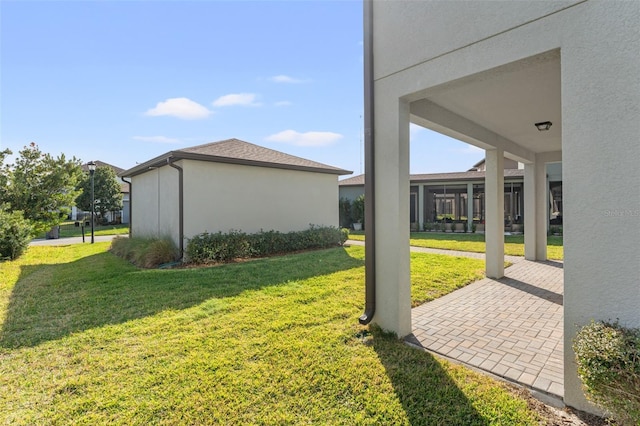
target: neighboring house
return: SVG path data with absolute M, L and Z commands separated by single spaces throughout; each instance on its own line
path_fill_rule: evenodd
M 412 332 L 409 236 L 409 154 L 410 123 L 422 126 L 486 150 L 485 205 L 486 275 L 494 279 L 504 276 L 504 157 L 524 164 L 525 258 L 532 261 L 546 261 L 547 164 L 562 162 L 564 258 L 564 400 L 567 405 L 593 412 L 594 408 L 584 397 L 571 344 L 578 328 L 594 320 L 618 320 L 627 327 L 640 327 L 640 198 L 638 166 L 640 155 L 638 108 L 640 104 L 640 2 L 571 0 L 552 2 L 477 1 L 460 3 L 446 0 L 403 2 L 364 0 L 365 151 L 366 238 L 366 306 L 361 323 L 373 322 L 402 338 Z
M 307 229 L 311 225 L 338 226 L 338 177 L 352 172 L 294 156 L 235 139 L 230 139 L 168 152 L 120 173 L 120 176 L 131 178 L 131 235 L 136 236 L 153 237 L 168 236 L 182 249 L 189 238 L 204 232 L 227 232 L 233 229 L 255 234 L 261 230 L 296 231 Z
M 410 186 L 409 203 L 409 221 L 412 229 L 423 229 L 424 223 L 441 221 L 445 218 L 460 222 L 467 222 L 470 230 L 472 223 L 485 223 L 485 194 L 484 187 L 486 170 L 483 159 L 472 167 L 469 171 L 463 172 L 420 174 L 410 174 L 409 179 Z M 504 176 L 504 214 L 505 226 L 510 227 L 514 224 L 523 224 L 525 215 L 524 202 L 524 170 L 518 168 L 518 162 L 505 159 Z M 562 225 L 562 188 L 561 163 L 547 164 L 547 185 L 549 189 L 548 198 L 544 201 L 549 206 L 547 220 L 550 225 Z M 365 192 L 365 180 L 363 174 L 339 181 L 339 196 L 352 201 Z
M 119 222 L 125 224 L 129 223 L 129 183 L 119 178 L 123 200 L 123 206 L 122 210 L 107 213 L 106 219 L 111 222 Z M 90 215 L 90 212 L 87 212 L 80 210 L 75 206 L 72 207 L 71 218 L 73 220 L 80 220 Z M 110 167 L 116 174 L 117 175 L 125 170 L 121 168 L 98 160 L 95 160 L 96 167 Z M 88 165 L 85 162 L 81 167 L 84 172 L 89 173 Z

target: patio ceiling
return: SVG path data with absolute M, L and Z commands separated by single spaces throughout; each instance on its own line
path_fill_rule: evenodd
M 509 64 L 461 79 L 427 90 L 422 99 L 411 103 L 412 122 L 459 138 L 458 129 L 452 127 L 453 132 L 445 132 L 442 125 L 434 126 L 428 115 L 420 112 L 437 110 L 451 117 L 461 118 L 467 125 L 461 127 L 477 126 L 504 139 L 508 145 L 512 143 L 533 153 L 561 151 L 561 77 L 559 51 L 555 51 Z M 549 131 L 538 131 L 533 123 L 551 121 L 553 125 Z M 465 141 L 484 148 L 488 147 L 471 139 Z M 504 150 L 516 155 L 521 155 L 515 150 Z M 491 138 L 484 137 L 484 142 L 491 144 Z M 451 124 L 459 120 L 454 120 L 448 120 Z

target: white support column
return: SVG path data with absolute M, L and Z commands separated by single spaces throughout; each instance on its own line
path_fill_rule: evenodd
M 467 228 L 468 232 L 471 232 L 473 221 L 473 184 L 471 183 L 467 183 Z
M 525 244 L 525 258 L 529 260 L 542 261 L 547 260 L 547 246 L 546 240 L 548 217 L 548 185 L 546 177 L 546 164 L 538 158 L 532 164 L 525 164 L 524 189 L 524 198 L 525 234 L 524 238 Z
M 500 149 L 486 150 L 485 194 L 486 206 L 485 234 L 486 246 L 486 276 L 492 278 L 500 278 L 504 276 L 504 160 L 504 151 Z
M 383 96 L 383 90 L 376 90 L 375 111 L 375 164 L 376 218 L 375 229 L 376 257 L 375 261 L 376 285 L 376 309 L 373 321 L 383 329 L 394 332 L 400 337 L 411 334 L 411 298 L 410 275 L 409 223 L 409 104 L 391 96 Z
M 537 260 L 536 255 L 537 250 L 536 247 L 537 224 L 536 217 L 537 213 L 536 208 L 537 201 L 536 196 L 536 178 L 535 174 L 536 168 L 536 163 L 525 163 L 524 168 L 524 235 L 525 259 L 534 261 Z
M 535 188 L 537 201 L 535 205 L 536 215 L 535 240 L 536 252 L 536 260 L 541 261 L 547 260 L 547 230 L 549 218 L 549 186 L 546 174 L 546 164 L 538 159 L 536 159 L 535 166 Z
M 418 215 L 419 231 L 422 231 L 424 228 L 424 208 L 425 200 L 424 195 L 425 197 L 424 190 L 424 184 L 419 184 L 418 187 L 418 200 L 417 198 L 418 206 Z

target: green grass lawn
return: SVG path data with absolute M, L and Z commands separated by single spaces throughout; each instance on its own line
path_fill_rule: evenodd
M 501 383 L 408 346 L 374 328 L 364 328 L 356 322 L 363 309 L 363 247 L 339 248 L 198 269 L 140 270 L 107 252 L 108 243 L 59 247 L 30 247 L 26 255 L 17 261 L 0 263 L 0 424 L 293 424 L 518 425 L 537 424 L 537 414 L 514 392 Z M 479 260 L 413 253 L 412 258 L 413 302 L 437 297 L 477 277 L 483 266 Z
M 412 232 L 410 235 L 410 246 L 465 251 L 483 253 L 485 252 L 485 234 L 459 233 L 454 234 L 448 233 L 418 232 Z M 505 235 L 505 255 L 524 256 L 524 235 Z M 549 259 L 558 260 L 563 260 L 563 238 L 558 236 L 547 236 L 547 255 Z M 364 231 L 350 231 L 349 239 L 364 241 Z

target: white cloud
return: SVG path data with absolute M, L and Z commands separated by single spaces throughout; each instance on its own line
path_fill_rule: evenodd
M 230 106 L 238 105 L 243 106 L 259 106 L 262 104 L 257 102 L 256 103 L 257 95 L 252 93 L 240 93 L 236 94 L 230 94 L 222 96 L 215 100 L 212 104 L 217 107 Z
M 273 142 L 280 142 L 298 146 L 314 146 L 314 147 L 331 145 L 344 137 L 341 134 L 332 132 L 308 132 L 302 133 L 292 130 L 286 130 L 267 137 L 266 140 Z
M 179 143 L 180 141 L 179 139 L 166 137 L 164 136 L 134 136 L 132 139 L 145 142 L 149 142 L 166 144 L 170 144 Z
M 156 107 L 146 111 L 145 115 L 150 116 L 171 116 L 183 119 L 191 120 L 196 119 L 202 119 L 208 117 L 212 112 L 202 105 L 182 96 L 181 98 L 170 98 L 163 102 L 159 102 Z
M 274 104 L 274 105 L 280 107 L 287 106 L 291 106 L 293 103 L 289 101 L 279 101 Z
M 269 78 L 272 82 L 281 83 L 287 83 L 292 84 L 303 83 L 304 81 L 305 80 L 298 79 L 285 75 L 277 75 Z

